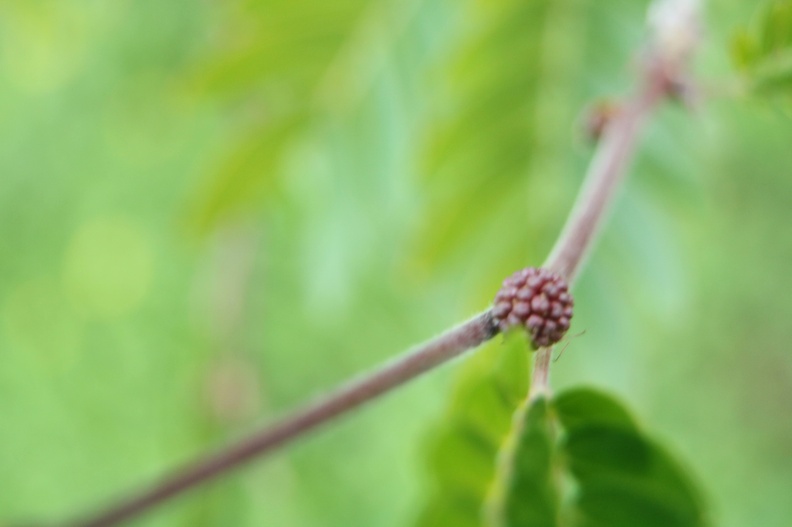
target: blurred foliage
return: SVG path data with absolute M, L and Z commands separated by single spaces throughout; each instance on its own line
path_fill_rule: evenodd
M 549 527 L 555 525 L 627 527 L 637 525 L 692 527 L 707 525 L 701 496 L 684 468 L 638 426 L 626 410 L 614 398 L 590 389 L 570 389 L 549 400 L 539 398 L 531 404 L 520 403 L 510 428 L 509 412 L 525 395 L 524 391 L 505 396 L 503 375 L 506 369 L 477 368 L 478 380 L 469 373 L 456 392 L 452 409 L 438 437 L 431 464 L 440 491 L 425 512 L 419 525 L 488 525 L 502 527 Z
M 692 527 L 706 525 L 699 491 L 694 486 L 682 467 L 640 429 L 616 400 L 599 392 L 586 389 L 575 389 L 560 394 L 551 401 L 541 398 L 520 411 L 518 432 L 512 454 L 513 464 L 506 472 L 505 491 L 497 525 L 517 527 L 561 525 L 627 527 L 636 525 Z
M 221 16 L 231 23 L 216 35 L 211 54 L 196 66 L 193 90 L 224 100 L 241 112 L 238 136 L 210 174 L 207 182 L 195 199 L 193 223 L 204 233 L 224 217 L 242 207 L 257 203 L 277 190 L 277 174 L 281 160 L 289 145 L 311 119 L 314 106 L 328 75 L 333 75 L 344 47 L 358 28 L 358 23 L 372 3 L 362 0 L 348 0 L 308 5 L 285 1 L 248 0 L 228 3 Z
M 480 516 L 495 474 L 495 460 L 503 440 L 510 430 L 513 411 L 526 394 L 528 385 L 528 361 L 524 343 L 519 335 L 512 335 L 508 342 L 500 345 L 490 344 L 467 363 L 453 392 L 452 402 L 447 414 L 435 432 L 428 461 L 435 479 L 431 497 L 417 525 L 428 527 L 439 525 L 480 526 Z
M 506 456 L 507 462 L 501 461 L 505 474 L 503 502 L 490 513 L 490 524 L 514 527 L 533 527 L 558 525 L 559 521 L 559 494 L 555 481 L 558 477 L 556 465 L 553 424 L 548 413 L 548 404 L 544 398 L 540 398 L 525 409 L 521 406 L 518 411 L 513 450 Z
M 628 91 L 632 56 L 640 48 L 647 2 L 620 0 L 514 0 L 187 1 L 4 0 L 0 10 L 0 521 L 62 517 L 145 481 L 387 357 L 485 306 L 504 275 L 541 261 L 561 226 L 591 152 L 575 133 L 577 113 L 593 98 Z M 646 135 L 625 193 L 576 290 L 575 333 L 585 329 L 553 367 L 555 387 L 585 382 L 608 386 L 632 404 L 703 476 L 718 525 L 786 527 L 792 517 L 789 401 L 792 397 L 788 288 L 792 288 L 792 232 L 788 231 L 792 121 L 738 100 L 710 100 L 693 116 L 678 108 L 664 109 Z M 445 500 L 471 496 L 477 510 L 494 465 L 477 463 L 471 473 L 435 451 L 433 481 L 420 480 L 427 443 L 465 450 L 483 431 L 479 411 L 494 415 L 484 451 L 492 454 L 496 437 L 506 437 L 509 418 L 490 397 L 499 383 L 498 364 L 513 364 L 505 386 L 525 388 L 518 342 L 494 343 L 462 365 L 463 378 L 454 385 L 449 368 L 434 373 L 288 450 L 156 511 L 139 526 L 403 526 Z M 763 3 L 753 25 L 743 32 L 743 75 L 785 80 L 782 60 L 789 43 L 782 2 Z M 697 68 L 702 75 L 730 79 L 729 44 L 757 4 L 724 0 L 708 4 L 706 44 Z M 442 414 L 435 434 L 425 431 Z
M 792 89 L 792 2 L 785 0 L 775 0 L 770 2 L 761 2 L 759 11 L 752 26 L 738 32 L 733 39 L 732 56 L 737 66 L 747 74 L 750 88 L 760 93 L 774 95 L 783 94 L 788 96 Z

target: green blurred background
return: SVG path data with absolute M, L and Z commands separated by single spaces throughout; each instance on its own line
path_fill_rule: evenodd
M 644 37 L 645 2 L 622 0 L 259 0 L 195 1 L 1 0 L 0 5 L 0 520 L 62 518 L 150 480 L 167 468 L 230 439 L 485 307 L 504 276 L 520 267 L 540 264 L 563 223 L 592 151 L 574 127 L 584 106 L 595 98 L 629 91 L 635 55 Z M 644 422 L 698 473 L 719 525 L 781 527 L 792 522 L 792 359 L 789 355 L 791 305 L 792 122 L 783 102 L 722 97 L 733 83 L 728 51 L 731 34 L 747 23 L 752 3 L 722 0 L 709 5 L 704 45 L 696 67 L 709 96 L 694 114 L 670 105 L 654 120 L 606 233 L 578 284 L 574 339 L 553 369 L 554 387 L 592 384 L 623 395 Z M 137 526 L 404 526 L 415 520 L 427 490 L 423 459 L 430 430 L 444 410 L 457 365 L 447 366 L 262 462 L 162 507 Z

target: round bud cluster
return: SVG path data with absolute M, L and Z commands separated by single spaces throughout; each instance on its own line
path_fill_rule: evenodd
M 527 268 L 516 272 L 504 280 L 503 286 L 496 295 L 492 312 L 494 320 L 502 332 L 521 325 L 528 331 L 534 348 L 549 346 L 559 341 L 570 327 L 570 321 L 573 314 L 573 299 L 563 278 L 546 269 L 540 268 Z

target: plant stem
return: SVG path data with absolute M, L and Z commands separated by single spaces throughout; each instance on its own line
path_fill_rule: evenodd
M 643 89 L 621 109 L 608 126 L 592 161 L 575 204 L 562 232 L 544 266 L 564 277 L 571 286 L 578 274 L 605 217 L 615 193 L 627 172 L 642 126 L 652 111 L 664 96 L 664 89 L 658 75 L 648 72 L 653 78 L 647 80 Z
M 530 385 L 528 399 L 529 402 L 534 400 L 538 397 L 545 395 L 549 395 L 550 390 L 549 385 L 549 370 L 552 354 L 553 347 L 541 348 L 537 351 L 533 367 L 533 373 Z
M 86 518 L 66 523 L 68 527 L 109 527 L 138 516 L 166 500 L 304 435 L 309 431 L 373 399 L 490 339 L 499 332 L 493 323 L 490 313 L 486 311 L 394 359 L 376 370 L 351 381 L 318 401 L 295 411 L 260 431 L 227 446 L 211 456 L 202 458 L 169 474 L 159 482 L 117 503 L 111 504 L 107 509 Z
M 649 116 L 666 95 L 669 75 L 668 65 L 658 59 L 648 58 L 644 70 L 644 76 L 639 91 L 623 107 L 609 124 L 585 176 L 584 182 L 562 232 L 545 263 L 545 267 L 564 277 L 571 287 L 593 245 L 614 196 L 625 176 L 642 129 Z M 549 370 L 551 361 L 552 347 L 537 350 L 533 371 L 529 399 L 549 393 Z

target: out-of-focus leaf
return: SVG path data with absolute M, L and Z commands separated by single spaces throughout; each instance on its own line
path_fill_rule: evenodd
M 211 174 L 205 185 L 197 189 L 189 215 L 190 226 L 199 232 L 206 232 L 231 210 L 238 210 L 246 206 L 257 205 L 261 198 L 272 193 L 277 187 L 277 173 L 282 154 L 303 120 L 295 117 L 276 124 L 263 126 L 259 132 L 246 133 L 223 157 Z
M 203 232 L 226 215 L 245 207 L 277 187 L 278 168 L 288 143 L 300 136 L 316 111 L 317 96 L 328 75 L 335 67 L 338 57 L 373 4 L 364 0 L 348 0 L 320 3 L 277 1 L 237 0 L 219 8 L 226 22 L 219 23 L 219 36 L 211 57 L 196 65 L 191 88 L 201 95 L 228 102 L 239 109 L 240 121 L 235 127 L 244 131 L 235 134 L 228 149 L 208 176 L 208 181 L 192 198 L 189 222 Z
M 563 212 L 574 194 L 582 168 L 570 153 L 575 143 L 574 124 L 586 102 L 604 90 L 619 92 L 624 72 L 620 69 L 629 54 L 624 51 L 641 41 L 624 28 L 642 28 L 644 2 L 574 0 L 569 2 L 504 0 L 496 2 L 469 2 L 463 5 L 470 15 L 457 43 L 437 70 L 435 85 L 427 129 L 422 136 L 421 183 L 426 206 L 413 238 L 415 258 L 429 275 L 462 261 L 481 276 L 499 275 L 543 256 L 563 219 Z
M 593 421 L 600 426 L 609 426 L 615 428 L 625 428 L 633 430 L 637 427 L 632 418 L 626 410 L 611 397 L 595 390 L 577 389 L 564 392 L 555 397 L 553 404 L 566 430 L 570 433 L 590 425 Z
M 549 404 L 545 399 L 538 399 L 526 411 L 522 428 L 516 439 L 516 446 L 512 463 L 506 470 L 511 472 L 505 494 L 503 515 L 506 526 L 534 527 L 551 527 L 559 524 L 559 490 L 556 480 L 557 476 L 555 455 L 556 445 L 553 419 L 549 414 Z
M 532 154 L 532 142 L 536 134 L 534 114 L 541 77 L 541 60 L 545 49 L 542 44 L 550 1 L 544 0 L 526 2 L 511 0 L 504 2 L 476 4 L 477 33 L 467 40 L 456 56 L 456 61 L 448 73 L 449 93 L 445 99 L 448 115 L 437 117 L 428 136 L 424 165 L 429 193 L 441 193 L 419 239 L 419 251 L 428 262 L 444 261 L 489 217 L 510 191 L 519 193 L 525 188 L 526 174 Z
M 570 472 L 578 483 L 576 502 L 582 526 L 612 526 L 657 525 L 687 527 L 706 525 L 701 497 L 685 470 L 654 441 L 637 428 L 627 412 L 617 400 L 594 390 L 574 390 L 559 396 L 555 406 L 559 420 L 566 432 L 561 444 Z
M 495 473 L 495 458 L 509 430 L 514 409 L 527 392 L 528 358 L 524 343 L 516 335 L 502 344 L 494 343 L 470 360 L 455 390 L 451 406 L 433 438 L 429 461 L 434 487 L 433 493 L 418 522 L 420 526 L 431 527 L 442 525 L 479 525 L 482 508 Z
M 516 422 L 517 438 L 500 456 L 511 461 L 500 473 L 505 480 L 500 483 L 506 490 L 502 501 L 492 515 L 495 525 L 507 527 L 524 527 L 566 525 L 578 527 L 626 527 L 630 526 L 699 527 L 707 524 L 701 496 L 683 467 L 639 428 L 618 401 L 597 391 L 578 389 L 561 394 L 549 404 L 542 400 L 535 402 Z
M 740 30 L 732 37 L 731 48 L 731 52 L 732 60 L 739 69 L 743 70 L 747 70 L 759 60 L 759 51 L 757 48 L 757 44 L 751 33 L 746 30 Z
M 734 63 L 747 77 L 747 84 L 753 92 L 764 95 L 792 95 L 792 0 L 776 0 L 763 3 L 756 21 L 752 27 L 740 30 L 732 39 L 731 52 Z

